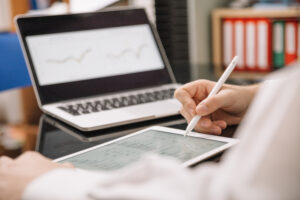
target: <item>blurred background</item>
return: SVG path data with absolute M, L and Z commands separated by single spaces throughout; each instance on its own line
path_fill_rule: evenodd
M 299 0 L 263 0 L 259 1 L 243 0 L 138 0 L 57 0 L 0 0 L 0 155 L 7 155 L 14 157 L 26 150 L 33 149 L 38 129 L 38 123 L 41 113 L 37 105 L 26 66 L 16 34 L 16 30 L 13 21 L 14 17 L 19 14 L 41 15 L 49 15 L 67 13 L 90 12 L 97 11 L 108 7 L 131 6 L 142 7 L 146 9 L 149 18 L 157 29 L 178 82 L 183 83 L 200 78 L 214 80 L 218 78 L 233 56 L 237 54 L 241 58 L 237 68 L 231 77 L 230 81 L 239 84 L 247 84 L 260 81 L 268 74 L 273 71 L 287 66 L 300 58 L 300 47 Z

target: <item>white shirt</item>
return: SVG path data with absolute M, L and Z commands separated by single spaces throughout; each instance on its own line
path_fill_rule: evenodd
M 23 195 L 23 200 L 98 200 L 102 199 L 109 200 L 118 199 L 135 200 L 139 199 L 148 200 L 164 199 L 181 200 L 196 200 L 246 199 L 253 200 L 300 199 L 300 160 L 299 156 L 300 150 L 300 67 L 294 67 L 271 76 L 272 79 L 280 76 L 280 80 L 268 82 L 263 85 L 258 93 L 237 132 L 237 136 L 241 141 L 239 145 L 228 151 L 220 164 L 205 164 L 193 169 L 186 169 L 179 167 L 175 161 L 157 157 L 148 157 L 130 167 L 114 172 L 84 172 L 72 169 L 59 169 L 49 172 L 33 181 L 26 189 Z

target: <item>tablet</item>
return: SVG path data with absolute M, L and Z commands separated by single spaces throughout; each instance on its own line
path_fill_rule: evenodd
M 72 163 L 75 167 L 90 170 L 114 170 L 119 169 L 139 160 L 143 156 L 146 154 L 152 153 L 177 159 L 180 161 L 181 165 L 185 167 L 190 166 L 221 152 L 239 142 L 236 139 L 191 132 L 190 136 L 184 137 L 184 130 L 162 127 L 158 126 L 154 126 L 120 138 L 84 150 L 53 160 L 60 163 L 67 162 Z

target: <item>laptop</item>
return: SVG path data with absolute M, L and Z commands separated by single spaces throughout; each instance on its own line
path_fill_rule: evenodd
M 144 9 L 119 9 L 90 13 L 72 14 L 49 16 L 17 16 L 16 21 L 18 29 L 18 34 L 30 74 L 32 82 L 39 105 L 42 111 L 82 131 L 90 131 L 175 115 L 179 114 L 180 104 L 173 96 L 174 91 L 180 86 L 176 82 L 160 40 L 156 31 L 149 21 Z

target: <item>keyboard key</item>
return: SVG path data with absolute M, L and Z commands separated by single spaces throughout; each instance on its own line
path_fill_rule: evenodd
M 104 109 L 102 110 L 109 110 L 113 108 L 112 103 L 109 99 L 105 99 L 104 102 L 104 104 L 102 108 Z
M 122 107 L 125 107 L 130 105 L 129 99 L 126 97 L 122 97 L 120 98 Z
M 112 104 L 114 108 L 118 108 L 121 107 L 121 101 L 117 98 L 113 98 L 112 100 Z
M 67 107 L 59 106 L 61 107 L 57 107 L 64 111 L 72 115 L 77 116 L 81 114 L 77 111 L 72 109 L 73 108 Z
M 170 88 L 172 89 L 168 89 L 157 91 L 150 92 L 135 94 L 137 95 L 122 96 L 118 98 L 106 99 L 93 101 L 89 101 L 82 103 L 78 103 L 73 105 L 59 106 L 58 108 L 74 116 L 75 116 L 97 112 L 124 107 L 129 106 L 152 102 L 173 98 L 173 97 L 175 90 L 174 88 Z
M 129 97 L 129 105 L 136 105 L 140 103 L 139 98 L 138 100 L 137 96 L 131 95 Z

